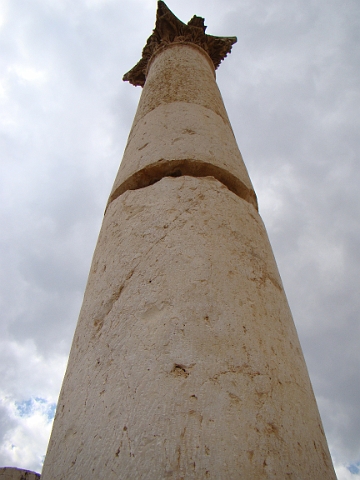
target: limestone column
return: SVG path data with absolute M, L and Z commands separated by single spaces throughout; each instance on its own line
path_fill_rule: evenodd
M 314 396 L 296 331 L 267 235 L 257 209 L 256 196 L 235 140 L 215 79 L 215 69 L 229 52 L 236 38 L 218 38 L 206 34 L 203 19 L 195 16 L 186 26 L 176 18 L 163 2 L 159 2 L 156 26 L 143 51 L 143 58 L 123 79 L 144 87 L 120 168 L 111 193 L 95 252 L 58 406 L 42 476 L 42 480 L 117 479 L 334 479 L 335 475 Z

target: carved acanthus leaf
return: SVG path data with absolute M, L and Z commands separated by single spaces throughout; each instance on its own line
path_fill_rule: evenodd
M 155 29 L 152 34 L 148 39 L 143 51 L 141 60 L 128 72 L 124 75 L 123 80 L 127 81 L 136 86 L 143 86 L 145 83 L 145 77 L 148 63 L 153 54 L 160 48 L 171 43 L 193 43 L 205 50 L 211 59 L 216 69 L 231 50 L 233 44 L 237 41 L 236 37 L 217 37 L 205 34 L 206 27 L 203 18 L 195 16 L 186 24 L 180 21 L 170 10 L 163 1 L 159 1 L 158 6 Z

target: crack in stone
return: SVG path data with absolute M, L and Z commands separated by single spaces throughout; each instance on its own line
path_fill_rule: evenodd
M 133 273 L 134 275 L 135 267 L 127 276 L 121 286 L 111 296 L 103 306 L 103 310 L 102 315 L 94 320 L 94 326 L 96 330 L 94 334 L 95 335 L 100 332 L 103 326 L 105 319 L 111 311 L 114 305 L 120 297 L 126 285 L 126 282 L 132 277 Z
M 147 251 L 142 254 L 135 266 L 131 270 L 118 290 L 111 295 L 110 299 L 107 300 L 103 306 L 102 310 L 102 314 L 97 317 L 94 321 L 94 325 L 95 329 L 94 336 L 98 334 L 101 330 L 104 324 L 106 318 L 111 311 L 114 305 L 120 297 L 127 283 L 133 275 L 136 269 L 143 260 L 143 258 L 147 256 L 157 244 L 163 240 L 176 226 L 175 224 L 180 217 L 185 213 L 189 211 L 190 207 L 188 205 L 184 210 L 180 211 L 178 215 L 173 219 L 172 224 L 172 228 L 167 228 L 162 236 L 155 241 Z
M 134 190 L 144 188 L 153 184 L 165 177 L 178 177 L 182 176 L 203 177 L 213 177 L 238 196 L 252 205 L 258 210 L 257 198 L 254 190 L 248 188 L 242 181 L 232 174 L 224 169 L 209 163 L 196 160 L 166 160 L 162 159 L 157 162 L 147 166 L 133 174 L 118 187 L 115 190 L 110 197 L 106 209 L 107 209 L 110 203 L 128 190 Z

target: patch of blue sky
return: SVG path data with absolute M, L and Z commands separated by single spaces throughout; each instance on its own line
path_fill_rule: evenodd
M 54 418 L 56 409 L 56 403 L 52 403 L 51 405 L 50 403 L 48 408 L 47 415 L 49 421 L 50 421 Z
M 354 464 L 350 464 L 347 468 L 353 475 L 360 475 L 360 461 Z
M 32 397 L 32 398 L 19 402 L 15 402 L 16 408 L 18 413 L 20 417 L 27 417 L 31 416 L 40 410 L 46 415 L 50 422 L 54 417 L 56 408 L 56 403 L 49 403 L 46 399 L 39 397 Z
M 33 412 L 33 399 L 29 399 L 21 402 L 15 402 L 16 407 L 20 417 L 23 417 L 31 415 Z

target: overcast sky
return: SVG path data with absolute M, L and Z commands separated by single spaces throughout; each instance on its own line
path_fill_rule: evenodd
M 120 79 L 140 58 L 142 49 L 155 24 L 156 1 L 147 0 L 0 0 L 0 126 L 1 158 L 0 193 L 0 292 L 0 466 L 15 466 L 40 471 L 49 436 L 54 411 L 105 205 L 122 155 L 141 91 Z M 360 479 L 360 325 L 359 321 L 360 219 L 360 132 L 360 1 L 354 0 L 168 0 L 168 7 L 185 23 L 195 14 L 205 17 L 209 35 L 238 36 L 238 42 L 217 72 L 217 79 L 240 148 L 257 193 L 261 215 L 265 221 L 301 341 L 339 480 Z

